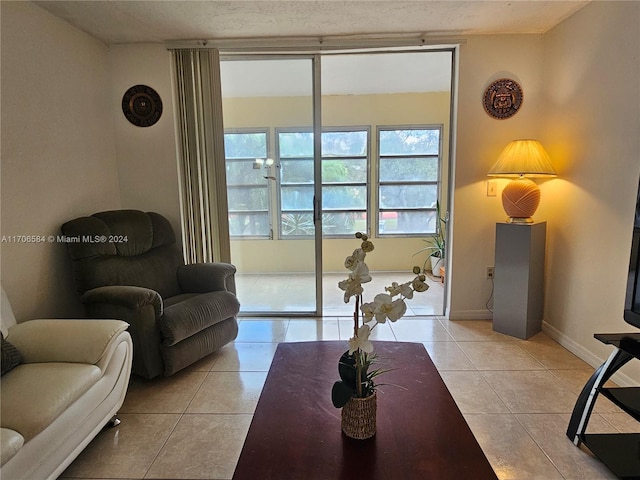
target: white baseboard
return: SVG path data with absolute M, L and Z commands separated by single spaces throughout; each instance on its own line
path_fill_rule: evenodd
M 485 310 L 456 310 L 448 311 L 447 315 L 450 320 L 493 320 L 493 314 L 489 310 L 483 309 Z
M 596 369 L 605 362 L 606 358 L 602 358 L 580 345 L 546 322 L 543 322 L 542 328 L 543 332 L 553 339 L 565 348 Z M 619 387 L 637 387 L 637 382 L 633 381 L 631 377 L 621 372 L 616 372 L 611 378 Z

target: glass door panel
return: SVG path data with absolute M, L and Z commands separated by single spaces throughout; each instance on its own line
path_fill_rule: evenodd
M 316 289 L 317 263 L 314 215 L 315 173 L 313 128 L 314 124 L 314 60 L 310 58 L 222 58 L 221 67 L 227 183 L 231 249 L 231 261 L 237 268 L 236 281 L 242 315 L 318 314 Z
M 341 53 L 322 57 L 322 144 L 323 246 L 324 296 L 324 315 L 352 315 L 354 305 L 345 304 L 337 283 L 347 277 L 344 260 L 359 244 L 354 237 L 355 231 L 366 232 L 375 244 L 375 249 L 366 259 L 374 281 L 365 285 L 364 301 L 369 301 L 394 281 L 401 283 L 411 279 L 413 265 L 426 266 L 427 254 L 413 255 L 437 237 L 446 235 L 437 219 L 437 210 L 447 211 L 449 167 L 449 138 L 451 114 L 452 50 L 433 51 L 417 50 L 400 52 Z M 417 296 L 409 305 L 408 315 L 440 315 L 444 313 L 445 293 L 439 272 L 428 269 L 429 293 Z

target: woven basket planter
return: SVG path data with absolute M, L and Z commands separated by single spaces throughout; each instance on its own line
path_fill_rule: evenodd
M 352 397 L 342 409 L 341 420 L 341 424 L 342 430 L 348 437 L 361 440 L 370 438 L 374 436 L 376 432 L 376 421 L 377 401 L 376 392 L 367 398 L 358 398 Z

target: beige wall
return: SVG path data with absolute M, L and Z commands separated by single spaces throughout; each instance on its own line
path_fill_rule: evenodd
M 640 2 L 593 2 L 547 34 L 544 40 L 544 106 L 541 138 L 556 161 L 559 179 L 548 182 L 543 193 L 541 215 L 549 221 L 545 313 L 546 331 L 595 366 L 613 350 L 594 339 L 593 333 L 634 331 L 622 318 L 634 212 L 640 167 L 640 35 Z M 640 363 L 632 362 L 624 371 L 637 385 L 640 381 Z
M 28 2 L 1 2 L 1 138 L 1 235 L 59 235 L 61 223 L 79 216 L 120 207 L 120 199 L 115 152 L 115 139 L 109 93 L 110 85 L 106 46 Z M 19 320 L 43 316 L 69 316 L 81 314 L 81 307 L 73 286 L 65 244 L 52 242 L 32 243 L 1 243 L 1 269 L 2 281 Z
M 499 195 L 506 181 L 499 180 L 498 197 L 486 197 L 486 172 L 502 149 L 511 139 L 530 137 L 539 138 L 547 148 L 558 170 L 559 178 L 540 182 L 542 201 L 534 219 L 548 222 L 544 327 L 547 333 L 594 366 L 599 365 L 612 351 L 592 338 L 594 333 L 634 330 L 622 321 L 622 316 L 633 212 L 640 168 L 639 124 L 640 120 L 639 45 L 640 4 L 636 2 L 593 2 L 543 36 L 531 35 L 471 37 L 460 48 L 459 98 L 453 229 L 450 318 L 491 318 L 483 306 L 490 293 L 490 283 L 484 279 L 486 266 L 494 264 L 495 223 L 505 220 Z M 518 80 L 524 89 L 524 103 L 520 112 L 509 120 L 493 120 L 484 113 L 480 100 L 484 89 L 491 81 L 504 76 Z M 640 368 L 632 363 L 615 379 L 624 385 L 640 382 Z
M 443 163 L 442 182 L 446 185 L 448 178 L 449 104 L 451 95 L 447 92 L 431 92 L 378 95 L 323 96 L 322 103 L 323 126 L 371 126 L 371 152 L 376 152 L 376 127 L 380 125 L 442 125 Z M 272 147 L 274 144 L 274 129 L 279 127 L 310 126 L 312 119 L 311 103 L 309 98 L 292 97 L 260 98 L 227 98 L 224 104 L 225 128 L 270 127 Z M 297 240 L 236 240 L 231 242 L 233 263 L 237 266 L 239 271 L 248 273 L 281 271 L 309 271 L 313 269 L 314 259 L 313 243 Z M 376 239 L 376 254 L 369 257 L 368 264 L 371 269 L 393 271 L 410 271 L 414 265 L 425 263 L 425 254 L 415 257 L 411 255 L 426 245 L 421 238 Z M 323 270 L 329 272 L 344 272 L 344 259 L 357 245 L 355 239 L 324 239 L 323 244 Z M 372 205 L 377 202 L 377 191 L 373 188 L 369 199 Z M 377 166 L 373 163 L 370 175 L 376 175 Z
M 495 223 L 504 221 L 506 217 L 502 208 L 500 193 L 506 181 L 499 179 L 498 197 L 486 197 L 486 174 L 508 142 L 520 138 L 535 138 L 539 136 L 542 94 L 541 90 L 542 40 L 540 35 L 471 36 L 460 48 L 457 129 L 452 228 L 453 233 L 450 284 L 450 319 L 491 318 L 491 313 L 484 307 L 491 294 L 491 282 L 486 279 L 486 267 L 494 265 Z M 485 113 L 482 103 L 483 92 L 491 82 L 502 77 L 512 78 L 520 83 L 524 93 L 524 102 L 519 112 L 508 120 L 496 120 Z M 545 219 L 543 215 L 536 214 L 535 220 Z
M 111 46 L 109 53 L 111 92 L 109 113 L 115 126 L 118 168 L 122 208 L 127 208 L 158 212 L 168 218 L 172 224 L 180 242 L 180 216 L 179 193 L 171 77 L 171 55 L 167 49 L 157 45 L 130 45 L 128 46 Z M 156 90 L 163 102 L 163 113 L 157 123 L 149 127 L 138 127 L 132 124 L 124 117 L 121 106 L 122 97 L 129 88 L 140 83 Z

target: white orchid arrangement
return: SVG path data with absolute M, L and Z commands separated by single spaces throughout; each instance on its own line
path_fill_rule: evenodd
M 400 284 L 396 282 L 385 288 L 385 292 L 375 296 L 371 303 L 363 303 L 363 284 L 372 280 L 365 262 L 366 254 L 374 250 L 374 245 L 365 234 L 359 232 L 354 236 L 361 240 L 361 245 L 345 261 L 345 266 L 350 272 L 347 279 L 338 283 L 339 288 L 344 291 L 344 302 L 349 303 L 351 298 L 355 296 L 354 321 L 354 335 L 349 341 L 349 350 L 342 355 L 338 367 L 341 380 L 334 383 L 332 391 L 332 400 L 335 407 L 341 409 L 352 397 L 365 398 L 375 393 L 376 385 L 373 378 L 387 370 L 376 369 L 369 371 L 370 366 L 375 362 L 376 357 L 373 344 L 369 339 L 371 333 L 378 324 L 384 324 L 388 320 L 394 323 L 406 313 L 407 307 L 405 300 L 413 298 L 414 292 L 424 292 L 430 287 L 425 283 L 426 277 L 421 272 L 420 267 L 413 267 L 413 273 L 417 275 L 412 281 Z

